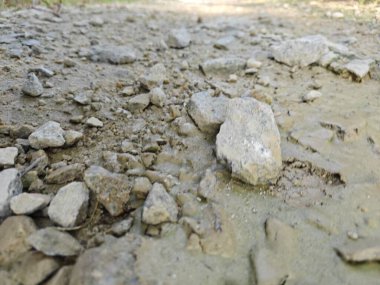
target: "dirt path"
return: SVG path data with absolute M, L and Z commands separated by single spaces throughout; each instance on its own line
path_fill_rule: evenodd
M 0 226 L 0 279 L 13 284 L 292 284 L 379 284 L 380 238 L 380 54 L 380 25 L 376 19 L 376 7 L 362 8 L 340 4 L 272 4 L 260 1 L 231 1 L 206 4 L 162 1 L 151 4 L 132 4 L 117 6 L 90 6 L 83 8 L 63 8 L 60 18 L 40 10 L 0 11 L 0 148 L 17 147 L 16 168 L 21 169 L 39 157 L 44 157 L 38 168 L 24 175 L 23 192 L 54 195 L 72 181 L 84 181 L 83 187 L 91 189 L 87 215 L 69 226 L 52 217 L 52 210 L 41 209 L 29 215 L 33 220 L 9 217 Z M 252 97 L 271 105 L 281 136 L 282 170 L 277 182 L 270 186 L 251 186 L 231 177 L 231 171 L 216 158 L 216 137 L 200 130 L 199 122 L 188 114 L 189 102 L 194 93 L 210 90 L 214 97 Z M 63 254 L 40 254 L 26 244 L 29 233 L 48 226 L 79 227 L 69 232 L 82 246 L 81 252 L 68 257 Z M 66 131 L 62 144 L 38 150 L 29 135 L 48 121 L 58 122 L 63 130 L 75 130 L 71 145 Z M 28 96 L 25 87 L 28 72 L 34 72 L 43 86 L 42 94 L 35 82 Z M 156 216 L 147 216 L 148 200 L 154 204 L 160 200 Z M 317 47 L 321 46 L 323 54 L 303 65 Z M 223 63 L 206 69 L 206 61 L 217 58 Z M 288 43 L 295 44 L 278 55 L 274 50 Z M 297 48 L 303 49 L 305 42 L 310 45 L 305 54 L 297 55 Z M 174 32 L 172 42 L 167 38 L 173 29 L 180 29 Z M 93 165 L 104 167 L 107 171 L 94 170 Z M 312 90 L 317 98 L 304 97 Z M 158 183 L 164 186 L 164 194 L 157 188 Z M 294 56 L 297 63 L 288 62 Z M 22 232 L 15 237 L 16 228 Z

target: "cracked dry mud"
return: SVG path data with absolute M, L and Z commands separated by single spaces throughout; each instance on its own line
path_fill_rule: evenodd
M 22 177 L 23 193 L 37 193 L 46 195 L 25 195 L 11 199 L 10 208 L 5 208 L 0 226 L 0 279 L 3 284 L 105 284 L 256 284 L 260 285 L 299 284 L 379 284 L 380 236 L 380 87 L 379 26 L 374 10 L 344 9 L 344 3 L 335 7 L 345 12 L 344 16 L 318 4 L 277 4 L 254 1 L 237 3 L 219 2 L 209 5 L 167 2 L 104 6 L 64 7 L 59 18 L 44 9 L 0 10 L 0 149 L 1 167 L 23 169 L 37 160 L 37 165 Z M 252 186 L 232 178 L 230 170 L 216 158 L 216 135 L 225 116 L 211 106 L 203 129 L 187 108 L 192 95 L 207 90 L 214 98 L 253 97 L 271 106 L 281 137 L 282 169 L 275 183 L 265 186 Z M 32 234 L 48 226 L 67 232 L 71 237 L 55 232 L 53 245 L 43 242 L 44 234 Z M 42 143 L 37 135 L 28 136 L 50 120 L 59 123 L 44 134 L 50 137 Z M 18 186 L 20 176 L 0 178 L 4 183 L 10 179 Z M 283 54 L 277 54 L 280 45 L 294 47 Z M 73 254 L 71 236 L 79 242 Z M 42 252 L 32 247 L 37 244 L 45 246 Z

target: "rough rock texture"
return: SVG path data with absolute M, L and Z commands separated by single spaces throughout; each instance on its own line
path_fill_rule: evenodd
M 231 168 L 233 176 L 243 181 L 254 185 L 261 184 L 267 184 L 275 181 L 280 173 L 282 163 L 279 132 L 271 108 L 267 105 L 251 98 L 244 98 L 240 99 L 232 99 L 229 103 L 225 122 L 222 125 L 216 139 L 217 156 L 219 160 L 223 161 Z
M 129 195 L 131 187 L 125 175 L 113 173 L 99 166 L 92 166 L 86 170 L 84 174 L 84 180 L 88 187 L 93 191 L 94 191 L 99 201 L 107 210 L 112 216 L 117 216 L 123 213 L 125 209 L 124 208 L 129 199 Z
M 140 76 L 139 80 L 143 87 L 149 90 L 152 90 L 153 88 L 162 86 L 163 82 L 167 79 L 166 70 L 165 66 L 161 63 L 158 63 L 153 66 L 142 75 Z
M 26 252 L 31 248 L 26 240 L 28 236 L 35 232 L 37 228 L 34 222 L 31 218 L 24 216 L 12 216 L 3 221 L 0 226 L 0 267 L 5 266 L 15 260 L 20 256 Z
M 51 200 L 51 196 L 49 195 L 42 194 L 36 193 L 23 193 L 14 197 L 10 200 L 10 207 L 13 213 L 19 215 L 26 215 L 31 214 L 39 210 L 44 208 L 49 204 Z
M 40 96 L 43 92 L 44 90 L 42 85 L 37 76 L 33 73 L 29 73 L 27 77 L 27 79 L 22 88 L 22 92 L 27 95 L 34 97 L 36 97 Z
M 53 121 L 49 121 L 41 126 L 28 137 L 31 146 L 36 149 L 42 149 L 52 147 L 62 147 L 65 143 L 64 135 L 64 131 L 61 127 L 59 123 Z
M 380 261 L 380 238 L 365 238 L 357 241 L 351 241 L 342 246 L 337 249 L 338 254 L 342 257 L 345 261 L 354 263 L 363 262 L 373 262 Z
M 10 169 L 6 169 L 0 172 L 0 218 L 4 218 L 11 214 L 10 206 L 10 202 L 11 198 L 21 193 L 23 189 L 21 178 L 17 169 L 12 168 Z
M 362 79 L 369 73 L 371 65 L 374 61 L 370 59 L 365 60 L 355 59 L 346 64 L 344 67 L 347 71 L 354 75 L 357 79 L 361 80 Z
M 12 166 L 15 164 L 15 160 L 18 154 L 18 149 L 15 147 L 7 147 L 5 148 L 0 148 L 0 166 Z
M 246 64 L 246 60 L 234 57 L 220 57 L 222 58 L 210 59 L 204 62 L 200 65 L 200 67 L 203 73 L 207 75 L 212 74 L 223 74 L 228 75 L 236 72 L 244 68 Z
M 70 285 L 91 285 L 95 284 L 100 285 L 134 284 L 139 282 L 134 271 L 135 257 L 134 253 L 141 243 L 141 239 L 136 237 L 128 235 L 112 242 L 108 242 L 99 247 L 88 250 L 78 258 L 73 270 Z
M 144 94 L 137 95 L 133 97 L 128 101 L 127 105 L 127 109 L 132 112 L 137 112 L 142 111 L 146 108 L 147 108 L 150 102 L 150 94 L 148 93 Z
M 54 275 L 54 276 L 49 279 L 45 285 L 69 285 L 70 280 L 72 271 L 73 270 L 73 266 L 62 266 Z
M 28 237 L 27 241 L 32 247 L 48 256 L 73 256 L 77 255 L 81 252 L 83 248 L 79 242 L 73 237 L 69 234 L 65 232 L 60 231 L 53 228 L 45 228 L 37 231 Z
M 279 62 L 284 63 L 290 66 L 296 66 L 305 67 L 313 63 L 318 62 L 323 55 L 328 52 L 328 48 L 324 40 L 324 39 L 309 37 L 305 37 L 294 40 L 289 40 L 284 42 L 279 45 L 273 47 L 272 52 L 274 59 Z
M 186 29 L 182 28 L 183 29 L 175 29 L 170 31 L 168 37 L 167 42 L 168 46 L 172 48 L 176 48 L 181 49 L 186 47 L 190 45 L 191 39 L 190 35 L 189 34 Z
M 159 183 L 155 183 L 150 191 L 146 200 L 144 204 L 143 210 L 142 219 L 146 224 L 155 225 L 165 222 L 177 222 L 178 209 L 177 205 L 173 197 L 168 194 L 163 185 Z
M 92 61 L 109 63 L 114 64 L 127 64 L 132 63 L 136 60 L 136 56 L 135 51 L 133 51 L 130 47 L 126 46 L 96 46 L 94 47 L 93 47 L 91 52 L 89 56 Z
M 61 188 L 56 195 L 52 200 L 48 209 L 48 214 L 51 220 L 60 225 L 64 227 L 72 227 L 82 222 L 86 218 L 88 206 L 89 196 L 89 191 L 86 186 L 84 182 L 73 182 Z
M 212 97 L 210 93 L 206 91 L 193 94 L 188 105 L 188 112 L 189 114 L 201 131 L 209 134 L 214 135 L 218 132 L 220 126 L 223 122 L 225 118 L 228 103 L 229 99 L 223 96 Z
M 74 163 L 76 164 L 73 164 L 61 167 L 53 171 L 46 177 L 46 181 L 47 183 L 56 184 L 64 184 L 72 181 L 76 179 L 80 179 L 82 177 L 85 167 L 84 165 L 79 163 Z
M 83 138 L 83 133 L 81 132 L 76 131 L 72 130 L 67 130 L 69 131 L 65 131 L 64 136 L 65 141 L 67 146 L 71 146 L 75 144 Z

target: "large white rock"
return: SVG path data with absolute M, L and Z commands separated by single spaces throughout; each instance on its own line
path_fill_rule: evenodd
M 10 200 L 10 205 L 12 212 L 18 215 L 27 215 L 35 212 L 46 207 L 49 203 L 51 199 L 50 195 L 35 193 L 23 193 L 14 197 Z
M 0 218 L 8 217 L 11 213 L 10 206 L 10 202 L 11 198 L 21 193 L 23 188 L 21 178 L 17 169 L 13 168 L 9 169 L 6 169 L 0 172 Z
M 221 124 L 222 124 L 225 118 L 225 115 L 228 102 L 228 98 L 224 96 L 212 97 L 210 93 L 205 91 L 193 94 L 188 105 L 188 112 L 189 114 L 201 131 L 213 135 L 217 133 Z
M 49 121 L 40 127 L 29 136 L 29 141 L 31 146 L 36 149 L 42 149 L 50 147 L 62 147 L 65 143 L 64 135 L 64 131 L 61 127 L 59 123 L 53 121 Z
M 227 110 L 225 122 L 222 124 L 216 140 L 217 158 L 228 165 L 232 171 L 232 176 L 252 185 L 268 184 L 276 181 L 281 169 L 282 163 L 280 143 L 280 135 L 270 106 L 251 98 L 238 98 L 230 100 Z
M 7 147 L 5 148 L 0 148 L 0 166 L 12 166 L 15 164 L 15 160 L 18 154 L 18 149 L 15 147 Z
M 142 219 L 144 223 L 152 225 L 156 225 L 165 222 L 177 222 L 178 209 L 177 205 L 174 199 L 165 189 L 163 185 L 159 183 L 155 183 L 150 191 L 146 200 L 143 207 Z
M 346 64 L 344 67 L 349 73 L 353 74 L 356 78 L 360 80 L 362 79 L 369 73 L 371 65 L 374 61 L 371 59 L 366 59 L 362 60 L 358 59 L 354 59 Z
M 85 183 L 81 182 L 73 182 L 61 188 L 51 202 L 48 211 L 49 218 L 54 222 L 64 227 L 72 227 L 82 222 L 86 218 L 88 206 L 89 196 L 89 191 Z

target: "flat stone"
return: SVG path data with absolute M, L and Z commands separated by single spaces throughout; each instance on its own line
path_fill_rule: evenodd
M 103 122 L 98 119 L 94 117 L 90 117 L 86 122 L 86 124 L 90 127 L 101 127 L 99 128 L 103 127 Z
M 302 96 L 302 101 L 305 102 L 312 102 L 321 97 L 322 97 L 322 93 L 321 92 L 314 90 L 309 91 L 307 94 L 306 94 Z
M 78 131 L 73 130 L 69 130 L 64 132 L 64 138 L 67 146 L 72 146 L 74 145 L 84 137 L 83 133 Z
M 191 38 L 189 34 L 186 29 L 182 28 L 183 29 L 174 29 L 170 31 L 168 37 L 167 42 L 168 46 L 172 48 L 176 48 L 181 49 L 189 46 L 191 42 Z
M 64 135 L 64 131 L 61 127 L 59 123 L 53 121 L 49 121 L 41 126 L 28 137 L 31 146 L 36 149 L 42 149 L 52 147 L 62 147 L 65 143 Z
M 154 88 L 150 91 L 150 102 L 154 105 L 158 107 L 163 107 L 165 104 L 167 99 L 167 95 L 165 93 L 162 88 L 158 87 Z
M 144 204 L 143 209 L 142 219 L 144 223 L 151 225 L 156 225 L 165 222 L 176 222 L 178 214 L 178 208 L 176 203 L 173 197 L 167 192 L 162 184 L 158 183 L 154 183 L 153 187 L 152 187 Z
M 29 73 L 25 82 L 22 88 L 22 92 L 26 95 L 34 97 L 38 97 L 38 96 L 42 95 L 42 94 L 44 90 L 42 84 L 39 80 L 37 76 L 33 73 Z
M 113 64 L 129 64 L 135 62 L 137 57 L 134 50 L 127 46 L 94 46 L 91 50 L 89 57 L 91 61 L 108 63 Z
M 73 268 L 73 266 L 64 266 L 60 268 L 57 273 L 56 273 L 44 284 L 47 285 L 69 285 L 71 275 Z
M 85 93 L 81 92 L 83 93 L 79 93 L 74 96 L 73 100 L 77 103 L 81 105 L 89 105 L 91 102 L 91 98 L 89 94 Z
M 74 256 L 79 254 L 83 249 L 80 243 L 73 237 L 69 234 L 50 227 L 38 230 L 29 236 L 27 240 L 32 247 L 48 256 Z
M 225 119 L 225 116 L 229 99 L 224 96 L 212 97 L 210 93 L 205 91 L 193 94 L 189 102 L 188 107 L 188 112 L 191 117 L 202 132 L 213 135 L 217 133 L 221 125 Z
M 134 185 L 132 189 L 132 193 L 133 193 L 138 197 L 136 198 L 144 199 L 148 194 L 152 187 L 152 185 L 149 179 L 145 177 L 137 177 L 135 180 Z
M 56 195 L 52 200 L 48 209 L 48 214 L 50 219 L 57 224 L 63 227 L 71 227 L 75 226 L 84 221 L 87 215 L 87 212 L 89 200 L 89 191 L 84 182 L 73 182 L 61 188 L 60 188 Z
M 149 93 L 145 93 L 145 94 L 136 95 L 129 100 L 127 104 L 127 109 L 131 112 L 140 112 L 147 108 L 150 102 L 150 95 Z
M 17 215 L 26 215 L 31 214 L 46 207 L 50 202 L 51 201 L 51 197 L 52 196 L 43 194 L 35 193 L 23 193 L 14 197 L 10 200 L 10 207 L 13 213 Z
M 141 242 L 141 238 L 129 235 L 123 237 L 110 242 L 105 243 L 99 247 L 93 248 L 88 250 L 78 258 L 71 275 L 71 279 L 69 285 L 95 285 L 93 284 L 102 285 L 136 284 L 138 278 L 134 270 L 136 261 L 136 256 L 135 252 L 140 246 Z
M 290 66 L 294 66 L 305 67 L 311 64 L 319 61 L 322 56 L 328 52 L 328 48 L 326 44 L 325 38 L 309 36 L 307 37 L 301 38 L 294 40 L 289 40 L 282 43 L 272 48 L 272 53 L 275 60 Z
M 216 144 L 217 156 L 219 160 L 227 164 L 232 171 L 232 176 L 252 185 L 266 184 L 275 182 L 282 168 L 282 164 L 280 142 L 280 135 L 274 117 L 273 113 L 269 105 L 248 97 L 231 99 L 228 105 L 226 119 L 222 125 L 216 139 Z
M 261 68 L 262 64 L 263 63 L 254 58 L 250 58 L 247 60 L 246 67 L 249 69 L 257 69 Z
M 356 241 L 351 241 L 340 247 L 336 249 L 338 253 L 345 261 L 353 263 L 368 262 L 376 262 L 380 261 L 380 238 L 363 238 L 365 239 L 360 239 Z
M 112 226 L 111 230 L 113 234 L 117 236 L 121 236 L 127 233 L 132 226 L 133 220 L 132 218 L 127 218 L 127 219 L 120 221 L 112 225 Z
M 0 228 L 0 267 L 4 267 L 14 261 L 31 248 L 26 240 L 29 235 L 35 232 L 37 228 L 34 222 L 30 217 L 24 216 L 11 216 L 6 219 L 1 223 Z
M 84 165 L 79 163 L 75 163 L 70 165 L 64 166 L 57 169 L 48 174 L 45 179 L 47 183 L 52 184 L 64 184 L 73 181 L 82 177 L 85 167 Z
M 164 82 L 167 78 L 166 71 L 166 69 L 164 65 L 160 63 L 159 63 L 153 66 L 152 66 L 152 67 L 142 75 L 140 76 L 139 80 L 143 87 L 149 90 L 153 89 L 153 88 L 162 86 Z
M 246 65 L 246 61 L 242 59 L 234 57 L 221 57 L 223 58 L 210 59 L 204 62 L 200 65 L 202 72 L 206 75 L 214 74 L 218 74 L 227 75 L 235 73 L 240 70 L 244 69 L 245 65 Z
M 117 216 L 124 213 L 126 204 L 129 200 L 129 195 L 131 188 L 127 176 L 121 174 L 117 174 L 109 171 L 99 166 L 92 166 L 86 170 L 84 174 L 84 180 L 88 187 L 95 193 L 98 200 L 106 209 L 112 216 Z
M 345 69 L 356 77 L 361 80 L 362 79 L 369 73 L 371 66 L 371 65 L 374 61 L 370 59 L 363 60 L 355 59 L 344 65 L 344 67 Z
M 220 38 L 214 43 L 214 47 L 218 49 L 224 50 L 228 50 L 230 45 L 235 41 L 235 37 L 233 36 L 227 36 L 225 37 Z
M 21 177 L 18 170 L 14 168 L 9 168 L 11 169 L 6 169 L 0 172 L 0 219 L 8 216 L 11 214 L 10 203 L 11 198 L 21 193 L 23 189 L 22 180 L 21 182 Z
M 18 149 L 15 147 L 7 147 L 5 148 L 0 148 L 0 166 L 12 166 L 15 164 L 15 160 L 18 154 Z

